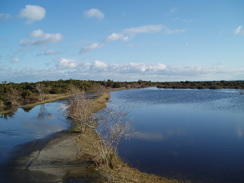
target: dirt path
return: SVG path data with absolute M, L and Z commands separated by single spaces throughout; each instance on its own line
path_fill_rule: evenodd
M 27 156 L 24 156 L 18 159 L 17 160 L 15 168 L 12 173 L 10 180 L 10 182 L 22 183 L 39 183 L 68 182 L 72 182 L 70 177 L 74 177 L 75 180 L 78 176 L 80 182 L 87 182 L 84 180 L 89 180 L 89 182 L 96 182 L 95 180 L 100 177 L 98 173 L 87 169 L 87 163 L 77 160 L 76 156 L 77 156 L 78 149 L 75 143 L 77 136 L 73 134 L 61 133 L 54 138 L 49 141 L 44 147 L 34 151 Z M 28 147 L 24 148 L 33 148 L 31 142 Z

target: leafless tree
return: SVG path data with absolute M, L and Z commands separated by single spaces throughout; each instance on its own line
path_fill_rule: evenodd
M 45 93 L 47 92 L 47 88 L 45 87 L 46 86 L 40 83 L 37 83 L 36 88 L 39 94 L 39 100 L 42 101 L 45 99 Z
M 93 115 L 93 109 L 91 101 L 88 99 L 84 92 L 72 87 L 72 89 L 74 93 L 73 97 L 70 98 L 68 102 L 67 109 L 67 113 L 68 115 L 76 125 L 81 132 L 85 132 L 85 131 L 87 127 L 94 128 L 95 128 L 95 121 Z
M 82 138 L 81 143 L 81 153 L 80 157 L 84 157 L 89 160 L 93 161 L 98 166 L 103 166 L 111 168 L 115 168 L 117 163 L 118 158 L 117 153 L 118 147 L 121 139 L 127 135 L 129 130 L 129 125 L 127 117 L 128 111 L 125 107 L 117 107 L 116 109 L 106 108 L 94 114 L 94 109 L 92 104 L 92 100 L 88 99 L 85 93 L 74 87 L 71 87 L 71 91 L 73 95 L 69 100 L 67 107 L 66 107 L 68 115 L 76 125 L 81 133 Z
M 19 105 L 19 101 L 21 98 L 20 94 L 19 94 L 18 90 L 12 87 L 11 87 L 8 92 L 7 94 L 7 98 L 9 102 L 10 102 L 12 106 L 17 105 Z
M 130 129 L 129 124 L 127 117 L 127 109 L 120 107 L 119 110 L 111 109 L 107 108 L 99 112 L 96 116 L 98 122 L 98 126 L 95 131 L 95 135 L 90 135 L 88 140 L 89 140 L 88 148 L 81 148 L 81 153 L 89 156 L 89 159 L 93 161 L 97 166 L 102 167 L 112 168 L 113 169 L 117 167 L 119 161 L 117 153 L 118 147 L 120 142 L 123 137 L 127 137 Z M 84 152 L 88 149 L 89 152 Z M 96 153 L 92 153 L 92 151 L 95 152 Z
M 47 117 L 53 116 L 50 114 L 52 113 L 49 113 L 45 106 L 45 104 L 43 104 L 40 106 L 40 110 L 37 117 L 39 120 L 43 120 Z

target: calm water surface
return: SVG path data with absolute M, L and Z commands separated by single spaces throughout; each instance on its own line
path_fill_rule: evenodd
M 57 102 L 48 103 L 26 109 L 19 108 L 16 112 L 9 114 L 4 115 L 0 115 L 0 150 L 1 148 L 0 155 L 0 168 L 2 163 L 10 158 L 9 155 L 12 149 L 16 146 L 24 143 L 43 138 L 47 136 L 56 132 L 61 131 L 68 128 L 68 124 L 65 116 L 62 109 L 63 109 L 64 103 L 63 101 L 55 101 Z
M 111 103 L 108 103 L 108 107 L 113 107 L 119 105 L 123 105 L 133 109 L 129 114 L 133 128 L 138 133 L 134 135 L 128 140 L 121 143 L 119 150 L 120 156 L 130 165 L 143 171 L 169 177 L 184 179 L 189 179 L 195 182 L 244 182 L 244 95 L 242 95 L 240 90 L 227 90 L 229 89 L 218 90 L 163 89 L 152 88 L 140 89 L 111 92 Z

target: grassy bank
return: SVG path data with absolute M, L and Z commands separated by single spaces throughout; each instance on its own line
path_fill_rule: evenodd
M 19 107 L 26 108 L 31 107 L 42 104 L 51 102 L 64 99 L 68 98 L 72 96 L 72 94 L 46 94 L 45 96 L 45 100 L 36 102 L 34 103 L 22 105 Z
M 141 172 L 134 168 L 132 168 L 125 163 L 116 155 L 116 163 L 113 168 L 106 166 L 98 166 L 94 163 L 90 163 L 93 162 L 94 158 L 101 158 L 97 150 L 95 149 L 93 144 L 99 144 L 100 140 L 98 135 L 95 130 L 91 128 L 84 133 L 78 133 L 77 135 L 76 146 L 80 149 L 77 158 L 83 161 L 88 162 L 89 166 L 88 168 L 93 172 L 97 172 L 101 175 L 100 182 L 119 182 L 117 183 L 135 182 L 142 183 L 140 182 L 165 183 L 175 183 L 180 182 L 174 179 L 169 179 Z M 110 96 L 108 92 L 103 93 L 103 94 L 96 97 L 92 99 L 92 104 L 93 112 L 96 112 L 106 107 L 106 102 L 110 102 L 109 101 Z M 44 101 L 30 104 L 22 106 L 20 107 L 33 107 L 33 106 L 66 98 L 70 97 L 72 95 L 48 95 Z M 66 145 L 64 145 L 64 141 L 60 142 L 61 149 L 58 150 L 54 148 L 54 157 L 58 157 L 60 156 L 58 152 L 66 152 Z M 76 177 L 84 176 L 84 170 L 80 169 L 80 174 L 76 173 Z M 43 151 L 43 155 L 46 157 L 47 156 L 46 151 Z M 53 163 L 47 161 L 48 167 Z M 77 167 L 77 172 L 79 172 L 79 167 Z
M 170 179 L 161 177 L 154 175 L 141 172 L 138 170 L 129 166 L 125 163 L 116 155 L 114 164 L 113 168 L 106 165 L 101 165 L 99 166 L 95 163 L 89 167 L 92 171 L 97 170 L 101 175 L 100 182 L 130 183 L 132 182 L 137 183 L 165 183 L 178 183 L 179 181 L 175 179 Z M 95 162 L 99 162 L 102 158 L 97 145 L 101 143 L 101 140 L 95 130 L 90 128 L 84 132 L 79 134 L 77 140 L 76 144 L 80 149 L 79 153 L 77 157 L 82 161 Z M 105 107 L 106 107 L 106 102 L 109 102 L 110 95 L 106 92 L 101 95 L 93 100 L 92 104 L 95 112 Z
M 51 102 L 59 100 L 65 99 L 73 95 L 67 94 L 46 94 L 45 96 L 45 100 L 41 101 L 39 101 L 28 104 L 16 106 L 11 107 L 13 108 L 8 109 L 0 108 L 0 115 L 3 114 L 9 113 L 14 111 L 14 109 L 19 108 L 28 108 L 38 105 Z
M 96 170 L 97 171 L 101 174 L 100 182 L 126 183 L 179 183 L 179 181 L 175 179 L 171 179 L 158 176 L 146 173 L 141 172 L 138 170 L 129 166 L 129 165 L 125 163 L 117 156 L 116 159 L 116 166 L 112 169 L 106 166 L 103 166 L 99 167 L 94 164 L 89 167 L 92 171 Z M 94 158 L 100 158 L 95 149 L 94 151 L 94 146 L 91 144 L 98 143 L 99 139 L 95 131 L 90 130 L 88 133 L 80 134 L 77 140 L 77 146 L 81 148 L 81 150 L 79 156 L 78 156 L 80 160 L 85 161 L 93 161 Z
M 93 110 L 95 110 L 92 112 L 96 112 L 106 107 L 106 103 L 110 101 L 109 100 L 110 96 L 108 92 L 103 93 L 101 96 L 98 97 L 95 97 L 95 99 L 93 99 L 92 106 L 93 106 Z

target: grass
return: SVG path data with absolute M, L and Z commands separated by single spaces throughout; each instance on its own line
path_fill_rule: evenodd
M 101 174 L 100 182 L 128 183 L 179 183 L 179 181 L 175 179 L 169 179 L 154 175 L 141 172 L 136 169 L 131 167 L 125 163 L 117 156 L 116 159 L 116 166 L 112 169 L 106 166 L 89 165 L 89 169 L 97 171 Z M 94 129 L 89 129 L 86 133 L 82 133 L 78 134 L 77 142 L 76 140 L 77 147 L 80 147 L 80 154 L 76 157 L 81 160 L 91 162 L 94 157 L 99 155 L 94 149 L 93 143 L 99 143 L 100 139 Z M 109 102 L 110 95 L 107 91 L 100 96 L 94 98 L 92 102 L 93 107 L 94 111 L 92 112 L 96 112 L 106 107 L 106 102 Z M 23 108 L 31 107 L 45 103 L 54 101 L 67 98 L 73 95 L 45 95 L 46 100 L 39 102 L 31 103 L 33 104 L 22 105 Z M 4 111 L 0 111 L 0 114 L 11 112 L 13 110 L 6 110 Z M 80 175 L 84 175 L 84 172 L 81 172 Z
M 94 110 L 94 112 L 96 112 L 100 110 L 101 110 L 101 109 L 106 107 L 106 104 L 105 103 L 109 102 L 110 95 L 108 95 L 110 94 L 106 92 L 104 93 L 100 96 L 95 98 L 94 100 L 93 98 L 92 106 Z
M 94 170 L 99 171 L 101 175 L 100 182 L 104 182 L 125 183 L 179 183 L 179 181 L 175 179 L 171 179 L 158 176 L 141 172 L 136 169 L 131 167 L 125 163 L 116 155 L 116 165 L 113 169 L 105 165 L 97 166 L 94 162 L 94 165 L 89 165 L 89 168 L 94 171 Z M 98 135 L 94 129 L 90 129 L 83 133 L 79 133 L 76 143 L 77 147 L 80 147 L 80 151 L 77 157 L 83 161 L 92 162 L 96 159 L 102 158 L 99 154 L 97 150 L 93 144 L 99 144 L 100 140 Z M 94 99 L 92 104 L 94 108 L 94 113 L 107 106 L 105 103 L 109 101 L 110 96 L 109 93 L 105 93 L 100 96 Z
M 31 107 L 42 104 L 51 102 L 59 100 L 68 98 L 69 97 L 73 95 L 67 94 L 46 94 L 45 96 L 45 100 L 36 102 L 34 103 L 23 105 L 19 107 L 26 108 Z
M 101 175 L 100 182 L 104 182 L 125 183 L 179 183 L 179 181 L 175 179 L 171 179 L 158 176 L 141 172 L 140 171 L 136 169 L 131 167 L 125 163 L 117 156 L 116 161 L 116 167 L 112 169 L 106 166 L 101 166 L 99 167 L 94 164 L 95 165 L 90 165 L 89 167 L 92 171 L 96 170 L 96 171 L 100 172 Z M 97 156 L 97 151 L 94 150 L 94 146 L 92 144 L 97 142 L 94 141 L 99 141 L 98 135 L 91 128 L 91 130 L 85 133 L 79 135 L 76 143 L 79 148 L 80 146 L 80 153 L 78 156 L 79 159 L 83 161 L 92 161 Z
M 51 102 L 59 100 L 68 98 L 69 97 L 73 95 L 67 94 L 46 94 L 45 96 L 45 100 L 41 101 L 39 101 L 32 103 L 18 106 L 18 107 L 23 108 L 27 108 L 42 104 Z M 4 110 L 4 108 L 0 108 L 0 115 L 3 114 L 9 113 L 14 111 L 12 109 Z
M 13 112 L 13 110 L 11 109 L 5 110 L 0 108 L 0 115 L 7 114 Z

